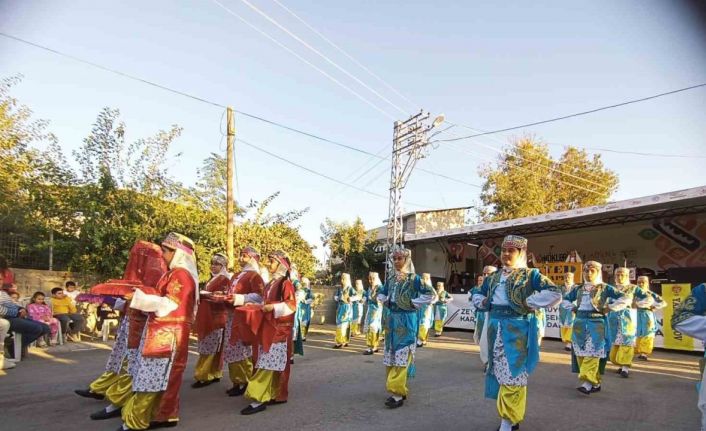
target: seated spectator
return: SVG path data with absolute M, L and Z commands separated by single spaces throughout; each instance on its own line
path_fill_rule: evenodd
M 12 301 L 16 304 L 21 306 L 20 296 L 18 292 L 16 291 L 9 294 L 9 295 Z
M 19 306 L 12 301 L 9 294 L 16 291 L 16 287 L 12 284 L 3 284 L 0 293 L 0 317 L 10 322 L 9 332 L 18 333 L 22 335 L 22 345 L 23 351 L 32 343 L 39 338 L 50 333 L 50 329 L 48 325 L 29 319 L 27 310 Z
M 76 303 L 76 298 L 81 292 L 81 291 L 77 289 L 76 283 L 74 281 L 68 280 L 70 281 L 66 281 L 64 290 L 67 297 L 71 298 L 71 299 L 75 305 Z
M 4 318 L 0 318 L 0 370 L 4 370 L 14 368 L 16 365 L 14 360 L 5 357 L 4 345 L 4 341 L 10 329 L 10 322 Z
M 53 316 L 51 308 L 45 303 L 45 296 L 43 292 L 36 292 L 32 297 L 27 307 L 28 312 L 31 319 L 49 325 L 51 330 L 49 343 L 56 346 L 59 326 L 59 321 L 55 318 Z M 38 347 L 43 347 L 47 342 L 41 338 L 38 342 Z
M 82 315 L 77 312 L 77 308 L 72 299 L 64 294 L 64 290 L 60 287 L 51 289 L 52 299 L 51 303 L 53 316 L 59 320 L 63 334 L 67 334 L 67 340 L 78 341 L 80 338 L 79 334 L 84 328 L 85 320 Z
M 14 277 L 14 273 L 10 270 L 7 259 L 4 256 L 0 255 L 0 284 L 14 284 L 15 280 Z
M 97 331 L 101 331 L 105 320 L 116 320 L 120 318 L 119 313 L 111 308 L 109 304 L 103 302 L 97 310 L 97 323 L 96 327 Z

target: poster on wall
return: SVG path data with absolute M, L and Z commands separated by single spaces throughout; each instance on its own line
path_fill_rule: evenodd
M 449 252 L 448 259 L 450 263 L 459 263 L 464 261 L 465 255 L 465 243 L 449 243 Z

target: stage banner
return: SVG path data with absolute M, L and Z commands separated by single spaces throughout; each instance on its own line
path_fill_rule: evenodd
M 466 329 L 471 330 L 475 328 L 475 316 L 473 308 L 470 303 L 468 294 L 452 294 L 453 299 L 454 300 L 448 303 L 448 314 L 444 326 L 448 328 Z
M 673 314 L 673 310 L 677 307 L 689 296 L 691 289 L 691 284 L 662 284 L 662 298 L 667 302 L 667 306 L 663 309 L 661 313 L 656 313 L 656 316 L 661 324 L 658 328 L 658 336 L 661 331 L 662 339 L 661 346 L 668 349 L 685 350 L 696 350 L 694 339 L 675 330 L 671 326 L 671 319 Z M 657 346 L 657 338 L 655 343 Z

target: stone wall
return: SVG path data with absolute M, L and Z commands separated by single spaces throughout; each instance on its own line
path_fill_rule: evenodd
M 336 304 L 333 299 L 336 291 L 336 286 L 313 286 L 311 290 L 315 293 L 322 293 L 324 296 L 324 300 L 314 311 L 313 324 L 320 324 L 324 323 L 329 324 L 335 324 L 336 316 Z M 324 321 L 321 320 L 322 316 L 324 317 Z
M 53 287 L 64 287 L 66 281 L 71 280 L 75 281 L 80 288 L 88 288 L 97 283 L 98 279 L 94 276 L 73 273 L 65 271 L 55 271 L 12 268 L 15 277 L 15 281 L 21 296 L 30 296 L 37 291 L 42 291 L 48 294 Z

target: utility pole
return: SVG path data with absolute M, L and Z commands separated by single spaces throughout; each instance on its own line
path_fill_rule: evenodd
M 234 263 L 234 212 L 235 203 L 233 194 L 234 174 L 234 142 L 235 134 L 234 113 L 232 107 L 227 107 L 227 209 L 227 222 L 226 226 L 227 234 L 226 249 L 228 260 L 228 265 L 232 266 Z
M 395 246 L 402 246 L 404 242 L 402 211 L 402 191 L 406 185 L 418 160 L 426 156 L 426 148 L 429 143 L 427 133 L 445 120 L 443 115 L 438 116 L 431 125 L 425 124 L 431 114 L 422 110 L 403 122 L 398 121 L 394 123 L 390 188 L 389 209 L 387 222 L 386 241 L 386 277 L 393 271 L 390 253 Z

